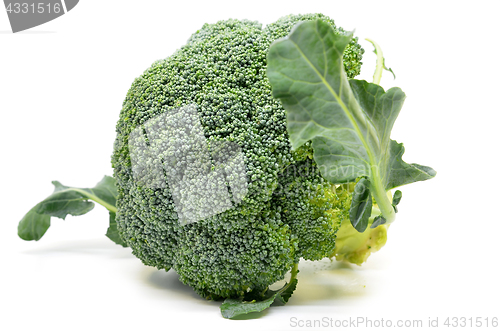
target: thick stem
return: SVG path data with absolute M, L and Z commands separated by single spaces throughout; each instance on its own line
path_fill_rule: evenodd
M 379 178 L 378 173 L 372 177 L 371 188 L 371 192 L 376 202 L 379 209 L 387 224 L 392 223 L 396 217 L 394 208 Z
M 99 204 L 103 206 L 109 211 L 115 213 L 117 212 L 117 208 L 114 206 L 106 202 L 94 195 L 90 194 L 87 192 L 83 190 L 76 188 L 70 188 L 70 190 L 73 190 L 78 192 L 86 196 L 90 199 Z

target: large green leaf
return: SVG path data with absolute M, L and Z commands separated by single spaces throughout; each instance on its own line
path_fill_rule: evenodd
M 85 214 L 94 208 L 94 202 L 101 204 L 110 212 L 110 226 L 108 230 L 107 236 L 116 243 L 125 246 L 118 235 L 115 220 L 117 190 L 115 184 L 115 180 L 111 177 L 105 176 L 94 188 L 77 188 L 65 186 L 56 181 L 52 182 L 55 187 L 54 192 L 48 197 L 39 203 L 28 212 L 19 223 L 18 230 L 18 236 L 25 240 L 40 240 L 50 226 L 50 216 L 64 219 L 69 215 L 77 216 Z
M 328 24 L 320 20 L 299 23 L 292 31 L 290 35 L 273 43 L 269 50 L 267 74 L 273 89 L 273 97 L 280 99 L 287 112 L 287 127 L 293 149 L 296 149 L 311 139 L 315 159 L 324 178 L 335 184 L 351 182 L 360 177 L 367 177 L 370 182 L 370 190 L 386 219 L 390 222 L 394 220 L 394 210 L 387 198 L 385 191 L 394 187 L 434 177 L 435 173 L 434 169 L 414 164 L 410 165 L 401 160 L 401 156 L 404 151 L 403 147 L 390 139 L 391 130 L 404 102 L 405 95 L 398 87 L 385 91 L 378 85 L 358 80 L 348 80 L 342 64 L 342 53 L 353 35 L 335 33 Z

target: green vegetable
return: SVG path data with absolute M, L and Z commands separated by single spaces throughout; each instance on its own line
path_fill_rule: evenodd
M 119 194 L 117 202 L 118 213 L 116 220 L 121 237 L 145 264 L 166 270 L 175 269 L 181 281 L 193 287 L 196 292 L 207 299 L 222 299 L 267 300 L 266 293 L 268 286 L 284 278 L 286 274 L 300 258 L 316 260 L 330 256 L 335 246 L 335 234 L 348 210 L 348 196 L 323 179 L 315 163 L 310 157 L 310 146 L 292 152 L 286 128 L 286 114 L 280 102 L 272 97 L 271 90 L 266 74 L 267 53 L 272 42 L 287 35 L 296 23 L 321 18 L 338 33 L 345 34 L 326 15 L 289 15 L 263 28 L 258 22 L 229 20 L 205 25 L 190 38 L 188 43 L 167 59 L 156 62 L 134 82 L 125 99 L 117 126 L 117 137 L 112 161 Z M 244 198 L 230 209 L 197 222 L 181 226 L 171 190 L 161 187 L 156 178 L 143 177 L 139 182 L 134 177 L 132 167 L 136 153 L 144 169 L 160 158 L 170 163 L 169 153 L 176 153 L 176 149 L 162 151 L 160 146 L 169 146 L 169 138 L 158 135 L 156 125 L 166 119 L 163 115 L 177 116 L 179 107 L 195 105 L 208 148 L 226 141 L 239 146 L 245 159 L 248 190 Z M 352 78 L 359 73 L 362 50 L 354 38 L 345 49 L 344 67 Z M 200 165 L 198 155 L 186 155 L 186 173 L 196 173 Z M 193 187 L 189 186 L 182 189 L 183 196 L 194 196 Z M 134 142 L 144 141 L 142 148 L 130 148 L 130 136 Z M 195 122 L 190 112 L 189 121 Z M 215 197 L 207 201 L 219 201 Z M 194 125 L 189 131 L 198 129 Z
M 405 99 L 405 94 L 398 88 L 392 88 L 386 92 L 378 85 L 354 79 L 349 80 L 343 67 L 342 56 L 344 50 L 351 40 L 351 35 L 336 34 L 329 25 L 321 20 L 300 23 L 288 37 L 277 42 L 271 47 L 268 56 L 268 74 L 273 90 L 273 96 L 280 99 L 287 112 L 287 127 L 294 150 L 311 140 L 315 160 L 321 170 L 322 176 L 333 184 L 351 182 L 360 177 L 368 177 L 366 197 L 373 196 L 384 219 L 389 224 L 395 220 L 395 211 L 387 196 L 387 191 L 399 186 L 435 177 L 435 171 L 431 168 L 415 164 L 407 164 L 400 158 L 404 152 L 403 146 L 390 139 L 390 133 Z M 360 223 L 352 223 L 362 231 L 366 226 L 366 215 L 361 213 L 361 218 L 357 215 L 351 215 L 351 220 L 359 220 Z M 353 208 L 350 212 L 358 212 L 358 208 Z M 369 203 L 365 205 L 369 209 Z
M 363 50 L 356 40 L 322 14 L 288 15 L 264 28 L 257 22 L 230 20 L 205 25 L 192 36 L 185 45 L 168 58 L 156 62 L 135 80 L 127 94 L 116 128 L 117 133 L 112 160 L 115 178 L 106 177 L 93 189 L 66 188 L 55 181 L 56 192 L 30 211 L 20 223 L 19 234 L 24 240 L 39 240 L 50 225 L 50 216 L 81 215 L 93 208 L 92 200 L 104 205 L 110 212 L 110 227 L 106 235 L 114 242 L 130 246 L 133 253 L 147 265 L 178 272 L 180 280 L 206 299 L 225 300 L 221 307 L 222 317 L 231 318 L 288 302 L 297 285 L 299 259 L 318 260 L 328 257 L 359 264 L 386 243 L 388 224 L 393 221 L 402 192 L 396 191 L 393 200 L 387 191 L 397 186 L 433 177 L 435 173 L 431 168 L 402 162 L 403 147 L 388 138 L 405 95 L 398 88 L 385 91 L 377 85 L 351 79 L 359 74 Z M 177 203 L 188 196 L 194 204 L 217 209 L 214 213 Z M 290 281 L 277 291 L 268 289 L 270 285 L 283 279 L 290 270 Z M 216 184 L 200 195 L 196 188 L 211 181 Z M 378 51 L 378 67 L 383 66 L 382 52 Z M 244 178 L 243 189 L 233 186 Z M 183 126 L 166 127 L 164 123 L 178 123 Z M 220 192 L 229 194 L 227 201 L 222 200 Z M 238 168 L 237 158 L 243 160 L 244 167 Z M 203 180 L 192 181 L 201 174 Z

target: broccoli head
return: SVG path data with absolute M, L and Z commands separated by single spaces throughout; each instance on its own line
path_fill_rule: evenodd
M 272 42 L 287 35 L 298 21 L 321 19 L 329 23 L 337 33 L 345 33 L 329 18 L 320 14 L 286 16 L 263 28 L 260 23 L 244 20 L 228 20 L 205 25 L 190 37 L 187 43 L 168 58 L 157 61 L 133 82 L 124 102 L 116 128 L 117 132 L 112 160 L 118 191 L 116 221 L 121 238 L 145 264 L 167 270 L 173 268 L 179 275 L 182 282 L 191 286 L 202 296 L 209 299 L 240 297 L 249 293 L 262 293 L 271 284 L 284 278 L 285 273 L 301 258 L 316 260 L 331 256 L 335 249 L 335 238 L 340 225 L 347 219 L 350 201 L 348 192 L 341 186 L 330 184 L 322 178 L 313 159 L 310 144 L 292 152 L 286 128 L 286 114 L 280 102 L 272 97 L 270 84 L 266 76 L 266 54 Z M 167 185 L 154 184 L 150 177 L 139 181 L 134 175 L 134 163 L 129 141 L 136 132 L 145 133 L 144 146 L 153 147 L 153 140 L 164 141 L 161 133 L 155 131 L 154 119 L 188 105 L 194 105 L 207 148 L 215 150 L 220 142 L 229 142 L 238 148 L 244 160 L 246 181 L 245 193 L 236 199 L 233 191 L 232 208 L 187 224 L 181 224 L 172 188 Z M 346 74 L 351 78 L 359 74 L 363 50 L 355 38 L 349 44 L 343 58 Z M 138 154 L 142 163 L 150 165 L 160 161 L 170 165 L 169 157 L 177 153 L 175 149 Z M 200 163 L 195 154 L 174 160 L 185 165 L 186 173 L 199 171 Z M 180 119 L 188 127 L 197 121 L 189 117 Z M 209 204 L 218 202 L 216 196 L 200 199 Z M 217 173 L 217 164 L 213 159 L 210 169 Z

